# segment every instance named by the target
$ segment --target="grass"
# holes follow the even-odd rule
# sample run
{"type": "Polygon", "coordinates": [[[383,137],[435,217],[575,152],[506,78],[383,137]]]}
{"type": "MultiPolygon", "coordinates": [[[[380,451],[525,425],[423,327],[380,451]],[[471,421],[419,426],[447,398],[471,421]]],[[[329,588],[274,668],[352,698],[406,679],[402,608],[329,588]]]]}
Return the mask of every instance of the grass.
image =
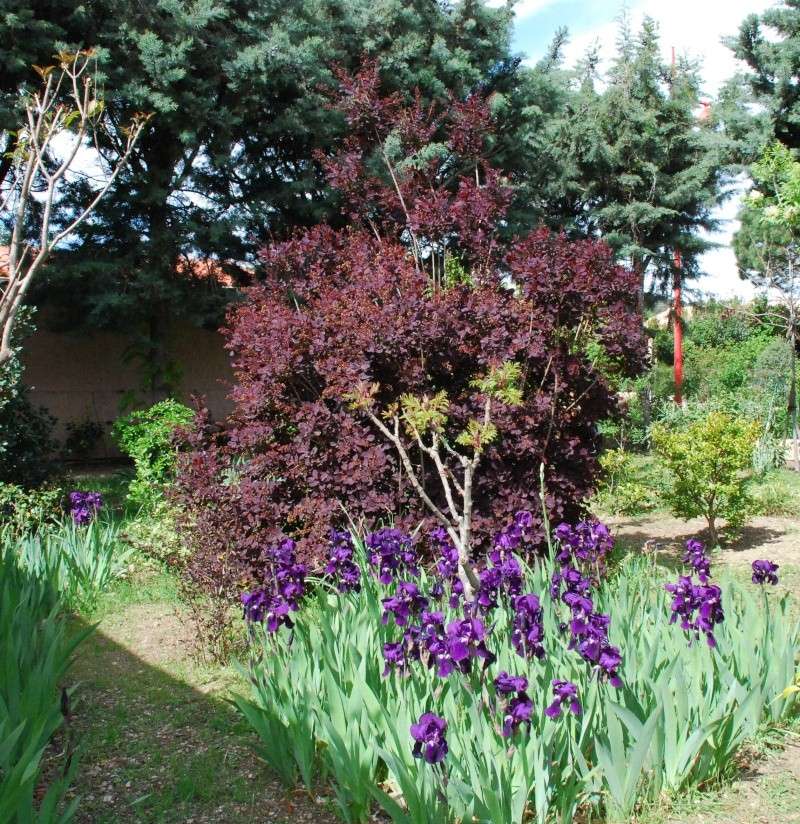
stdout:
{"type": "Polygon", "coordinates": [[[800,517],[800,473],[784,468],[773,470],[753,484],[752,493],[758,514],[768,516],[800,517]]]}
{"type": "MultiPolygon", "coordinates": [[[[592,502],[592,509],[601,517],[609,513],[618,513],[632,516],[665,513],[669,510],[663,500],[663,494],[669,483],[669,476],[652,453],[631,453],[629,457],[628,469],[621,483],[612,491],[603,486],[592,502]]],[[[800,518],[800,474],[788,468],[775,468],[754,479],[750,486],[750,493],[754,503],[753,514],[757,516],[792,517],[800,518]]]]}
{"type": "Polygon", "coordinates": [[[134,475],[133,469],[129,467],[123,467],[112,472],[80,472],[71,474],[69,481],[72,488],[100,492],[103,497],[106,512],[113,515],[113,519],[120,523],[126,522],[135,518],[138,512],[138,506],[129,502],[127,498],[127,492],[128,486],[134,475]]]}
{"type": "Polygon", "coordinates": [[[73,724],[82,741],[81,765],[73,792],[81,797],[78,820],[107,824],[114,822],[139,822],[230,821],[245,817],[274,821],[296,821],[298,807],[313,807],[315,821],[327,821],[318,806],[286,794],[269,772],[250,752],[255,738],[227,699],[233,689],[244,691],[246,685],[234,667],[203,664],[191,656],[190,634],[178,600],[176,582],[171,574],[151,568],[117,584],[101,601],[93,620],[100,620],[96,631],[85,643],[70,675],[80,683],[73,724]]]}

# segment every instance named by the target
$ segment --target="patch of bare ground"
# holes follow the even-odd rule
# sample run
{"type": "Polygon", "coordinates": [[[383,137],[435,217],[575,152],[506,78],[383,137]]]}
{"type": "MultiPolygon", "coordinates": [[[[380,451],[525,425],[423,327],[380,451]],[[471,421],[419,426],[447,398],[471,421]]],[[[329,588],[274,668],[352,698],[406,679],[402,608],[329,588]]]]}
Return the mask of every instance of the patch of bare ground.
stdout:
{"type": "MultiPolygon", "coordinates": [[[[787,741],[785,748],[748,764],[734,783],[720,790],[707,793],[698,793],[690,800],[680,805],[680,809],[660,820],[667,824],[773,824],[777,822],[788,824],[800,822],[800,737],[794,736],[787,741]]],[[[657,819],[650,819],[654,824],[657,819]]]]}
{"type": "MultiPolygon", "coordinates": [[[[768,558],[782,565],[800,565],[800,522],[796,519],[781,517],[758,517],[751,520],[742,530],[740,535],[725,545],[715,557],[715,562],[737,566],[749,566],[755,559],[768,558]]],[[[705,522],[702,518],[686,521],[665,515],[650,515],[631,519],[623,516],[613,517],[607,520],[617,539],[632,551],[640,550],[647,544],[656,551],[658,557],[668,563],[673,559],[679,561],[686,540],[693,537],[705,538],[705,522]]]]}

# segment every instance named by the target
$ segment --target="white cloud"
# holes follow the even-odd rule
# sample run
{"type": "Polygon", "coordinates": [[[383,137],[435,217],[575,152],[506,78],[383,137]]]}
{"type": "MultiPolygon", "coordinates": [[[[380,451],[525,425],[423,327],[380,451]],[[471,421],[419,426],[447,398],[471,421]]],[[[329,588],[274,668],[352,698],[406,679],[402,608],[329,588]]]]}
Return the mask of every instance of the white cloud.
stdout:
{"type": "MultiPolygon", "coordinates": [[[[646,15],[658,22],[665,57],[669,57],[672,47],[679,53],[701,60],[705,89],[710,94],[716,93],[722,83],[736,71],[738,66],[733,54],[722,42],[724,37],[735,35],[742,20],[750,13],[760,13],[774,4],[773,0],[726,0],[722,2],[704,2],[700,0],[672,0],[668,3],[658,0],[635,0],[628,4],[632,27],[636,30],[646,15]]],[[[603,57],[608,60],[613,54],[618,26],[616,21],[621,9],[609,4],[608,22],[599,27],[589,30],[582,27],[580,19],[564,20],[573,34],[565,55],[568,63],[572,63],[583,55],[588,47],[597,40],[603,57]]]]}

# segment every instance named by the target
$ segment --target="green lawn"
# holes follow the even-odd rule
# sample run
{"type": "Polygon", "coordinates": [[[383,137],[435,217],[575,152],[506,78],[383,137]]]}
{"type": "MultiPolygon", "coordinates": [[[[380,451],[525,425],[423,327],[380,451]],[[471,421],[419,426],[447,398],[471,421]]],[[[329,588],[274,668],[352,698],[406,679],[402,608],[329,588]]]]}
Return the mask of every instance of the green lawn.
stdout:
{"type": "Polygon", "coordinates": [[[200,663],[193,655],[188,616],[177,600],[176,583],[171,574],[150,570],[118,585],[104,597],[93,621],[99,622],[93,635],[82,646],[69,677],[79,683],[72,724],[81,741],[81,762],[73,793],[81,796],[78,821],[108,824],[115,822],[223,822],[249,819],[285,822],[300,820],[333,821],[326,805],[287,793],[250,751],[255,739],[227,699],[232,689],[244,691],[247,686],[234,668],[200,663]]]}

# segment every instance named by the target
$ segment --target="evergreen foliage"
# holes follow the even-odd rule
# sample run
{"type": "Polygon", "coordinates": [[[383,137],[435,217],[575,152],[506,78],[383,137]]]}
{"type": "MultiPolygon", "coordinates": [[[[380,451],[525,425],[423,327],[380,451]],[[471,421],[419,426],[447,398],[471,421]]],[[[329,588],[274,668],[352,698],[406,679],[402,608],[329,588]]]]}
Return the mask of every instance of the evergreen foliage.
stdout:
{"type": "Polygon", "coordinates": [[[574,177],[565,187],[581,205],[575,225],[589,235],[600,234],[643,279],[648,275],[656,287],[672,282],[675,250],[681,250],[684,278],[699,274],[698,256],[710,246],[699,232],[715,227],[712,209],[719,202],[726,151],[725,141],[712,116],[699,122],[696,113],[702,99],[698,66],[680,57],[672,67],[663,61],[657,26],[653,20],[646,18],[639,32],[634,34],[624,18],[620,26],[616,57],[606,78],[598,75],[598,54],[590,52],[579,69],[577,93],[568,101],[562,139],[565,152],[574,159],[574,177]]]}

